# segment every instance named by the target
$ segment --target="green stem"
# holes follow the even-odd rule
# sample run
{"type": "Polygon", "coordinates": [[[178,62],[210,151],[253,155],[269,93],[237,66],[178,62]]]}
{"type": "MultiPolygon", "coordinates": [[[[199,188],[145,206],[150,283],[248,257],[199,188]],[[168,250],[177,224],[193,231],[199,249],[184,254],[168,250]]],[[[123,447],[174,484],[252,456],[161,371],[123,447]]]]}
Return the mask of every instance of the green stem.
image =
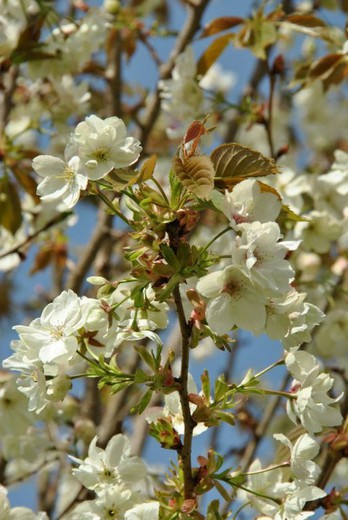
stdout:
{"type": "Polygon", "coordinates": [[[201,250],[200,255],[201,257],[207,250],[216,240],[229,231],[230,231],[233,229],[229,226],[223,230],[219,233],[201,250]]]}
{"type": "Polygon", "coordinates": [[[153,176],[151,180],[154,182],[154,183],[158,189],[162,196],[164,200],[167,204],[169,207],[169,201],[162,187],[158,181],[153,176]]]}
{"type": "Polygon", "coordinates": [[[267,367],[253,376],[257,379],[269,371],[278,366],[284,365],[286,360],[282,359],[274,363],[267,367]]]}
{"type": "Polygon", "coordinates": [[[269,500],[279,505],[279,501],[276,499],[258,492],[251,490],[239,484],[235,484],[234,482],[233,486],[243,490],[243,491],[247,491],[246,492],[254,495],[255,496],[269,500]]]}
{"type": "Polygon", "coordinates": [[[115,215],[122,219],[128,226],[132,227],[129,220],[119,211],[117,209],[107,197],[97,188],[97,194],[99,197],[106,205],[112,212],[115,215]]]}
{"type": "Polygon", "coordinates": [[[248,476],[251,475],[256,475],[268,472],[269,471],[271,471],[275,469],[278,469],[291,466],[290,465],[290,462],[286,461],[277,465],[271,466],[260,470],[242,473],[240,474],[248,476]]]}
{"type": "Polygon", "coordinates": [[[269,395],[275,395],[283,397],[290,399],[296,399],[296,395],[289,392],[277,390],[273,390],[260,388],[259,390],[263,393],[269,395]]]}

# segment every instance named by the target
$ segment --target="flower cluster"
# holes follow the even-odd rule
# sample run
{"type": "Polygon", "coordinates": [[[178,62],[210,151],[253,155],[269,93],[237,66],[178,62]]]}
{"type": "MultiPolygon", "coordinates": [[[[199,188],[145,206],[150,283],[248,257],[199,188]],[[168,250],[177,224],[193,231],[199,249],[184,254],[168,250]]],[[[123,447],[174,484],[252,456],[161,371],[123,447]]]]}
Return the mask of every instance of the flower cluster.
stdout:
{"type": "Polygon", "coordinates": [[[314,485],[320,471],[319,466],[312,460],[319,453],[319,446],[313,437],[306,434],[300,435],[294,445],[283,434],[275,434],[274,437],[288,448],[290,452],[289,460],[282,465],[290,466],[290,473],[280,467],[270,468],[263,470],[259,459],[255,460],[250,467],[247,486],[249,490],[248,499],[253,507],[268,518],[276,520],[301,520],[312,516],[315,512],[302,512],[303,508],[307,502],[325,497],[326,493],[321,489],[314,485]],[[263,498],[266,494],[269,498],[263,498]]]}
{"type": "Polygon", "coordinates": [[[71,208],[76,204],[79,199],[81,190],[85,190],[89,181],[95,181],[104,177],[115,168],[127,168],[139,159],[141,148],[139,141],[132,137],[128,137],[124,122],[116,116],[107,118],[103,120],[94,115],[90,115],[83,122],[79,123],[71,135],[64,152],[65,160],[49,155],[39,155],[33,161],[33,167],[37,174],[43,179],[38,186],[37,191],[42,200],[58,200],[64,203],[66,207],[71,208]]]}
{"type": "Polygon", "coordinates": [[[101,520],[105,519],[126,520],[145,520],[149,518],[156,520],[159,514],[159,503],[155,501],[148,501],[142,490],[145,490],[145,479],[147,472],[146,467],[140,458],[135,456],[130,456],[130,444],[128,439],[125,435],[119,434],[111,438],[104,450],[97,446],[97,437],[94,438],[90,444],[87,457],[83,460],[72,458],[79,466],[73,470],[73,475],[82,483],[84,487],[95,492],[96,498],[92,501],[86,501],[76,507],[69,517],[70,520],[101,520]]]}
{"type": "Polygon", "coordinates": [[[214,202],[229,220],[230,225],[235,233],[231,245],[231,265],[227,265],[223,270],[212,272],[200,279],[196,288],[208,301],[206,316],[209,326],[216,332],[220,334],[226,333],[236,326],[257,334],[266,333],[273,339],[281,339],[285,349],[298,347],[304,342],[310,341],[312,328],[323,320],[323,314],[318,308],[305,302],[303,294],[297,292],[291,285],[294,278],[294,271],[286,257],[290,251],[296,250],[299,245],[298,241],[283,241],[279,226],[275,221],[282,205],[279,199],[274,193],[262,190],[258,180],[247,180],[238,184],[233,191],[215,198],[214,202]]]}

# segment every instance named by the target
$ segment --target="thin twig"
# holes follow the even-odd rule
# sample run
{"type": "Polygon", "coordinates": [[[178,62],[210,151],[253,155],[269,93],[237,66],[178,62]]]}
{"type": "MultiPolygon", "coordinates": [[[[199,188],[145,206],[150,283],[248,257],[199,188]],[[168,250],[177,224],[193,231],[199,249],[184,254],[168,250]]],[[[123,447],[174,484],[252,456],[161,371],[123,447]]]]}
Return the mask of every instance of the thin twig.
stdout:
{"type": "Polygon", "coordinates": [[[91,266],[104,240],[110,236],[110,222],[112,222],[113,216],[106,213],[102,206],[99,210],[99,214],[98,221],[91,239],[85,248],[76,267],[68,279],[67,286],[77,293],[79,292],[83,283],[87,273],[91,266]]]}
{"type": "MultiPolygon", "coordinates": [[[[171,75],[177,56],[183,52],[188,44],[191,42],[196,32],[199,30],[203,14],[210,1],[211,0],[203,0],[197,5],[188,5],[187,9],[188,11],[186,22],[178,36],[172,51],[167,62],[160,67],[159,80],[169,79],[171,75]]],[[[160,95],[160,88],[157,86],[144,117],[140,135],[140,140],[145,151],[148,139],[152,129],[159,115],[161,102],[160,95]]]]}

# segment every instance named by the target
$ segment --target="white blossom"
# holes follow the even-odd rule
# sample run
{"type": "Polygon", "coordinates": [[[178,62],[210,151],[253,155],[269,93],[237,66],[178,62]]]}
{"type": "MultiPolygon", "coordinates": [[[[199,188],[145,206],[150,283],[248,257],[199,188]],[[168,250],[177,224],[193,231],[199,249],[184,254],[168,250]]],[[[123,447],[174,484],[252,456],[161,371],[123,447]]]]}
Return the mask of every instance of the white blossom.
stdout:
{"type": "Polygon", "coordinates": [[[125,520],[157,520],[159,517],[159,502],[151,501],[152,502],[147,502],[137,505],[133,507],[125,513],[125,520]]]}
{"type": "Polygon", "coordinates": [[[89,447],[88,455],[83,461],[73,458],[73,460],[79,464],[78,468],[73,470],[74,475],[86,488],[97,490],[99,495],[99,489],[117,486],[121,489],[128,488],[134,489],[146,475],[146,467],[140,458],[135,456],[130,456],[130,443],[127,437],[121,434],[112,437],[104,450],[97,446],[97,437],[94,437],[89,447]]]}
{"type": "Polygon", "coordinates": [[[264,222],[274,221],[279,214],[281,206],[281,202],[275,194],[262,191],[259,183],[256,180],[248,179],[237,184],[231,192],[226,191],[225,196],[220,208],[229,220],[233,228],[238,228],[238,224],[255,221],[264,222]]]}
{"type": "Polygon", "coordinates": [[[333,385],[334,381],[328,374],[322,372],[314,356],[304,351],[290,352],[285,359],[286,366],[295,380],[291,387],[291,391],[295,398],[287,401],[287,412],[290,419],[296,424],[299,419],[304,427],[309,433],[317,433],[322,431],[323,427],[330,426],[338,426],[342,421],[342,417],[340,412],[336,405],[341,396],[337,398],[332,398],[328,394],[333,385]]]}
{"type": "Polygon", "coordinates": [[[81,190],[85,190],[88,182],[88,178],[83,171],[80,159],[76,156],[71,157],[71,159],[64,161],[56,157],[49,155],[38,155],[33,161],[32,165],[37,174],[44,178],[39,184],[36,191],[43,201],[57,200],[62,201],[68,208],[72,208],[79,200],[81,190]]]}
{"type": "MultiPolygon", "coordinates": [[[[171,79],[163,80],[159,80],[159,87],[161,90],[161,105],[163,110],[168,113],[180,122],[179,132],[182,131],[181,127],[185,125],[183,122],[188,123],[197,118],[202,110],[203,97],[203,93],[196,79],[196,64],[193,50],[191,46],[187,46],[184,52],[176,58],[171,79]]],[[[174,137],[177,135],[172,132],[168,132],[170,136],[174,137]]]]}
{"type": "Polygon", "coordinates": [[[295,301],[291,309],[289,309],[289,313],[290,325],[288,333],[282,338],[283,347],[287,350],[298,348],[301,344],[310,342],[312,338],[311,333],[314,327],[322,322],[325,317],[324,313],[315,305],[304,301],[305,295],[304,293],[299,293],[297,301],[295,301]]]}
{"type": "Polygon", "coordinates": [[[284,434],[274,434],[273,437],[284,444],[290,451],[290,465],[292,474],[295,478],[308,484],[314,484],[320,473],[320,468],[313,460],[318,454],[320,449],[319,445],[313,437],[306,433],[298,437],[294,445],[291,442],[284,434]]]}
{"type": "Polygon", "coordinates": [[[138,160],[141,150],[140,142],[136,139],[132,137],[127,137],[127,130],[123,120],[115,116],[102,119],[95,115],[90,115],[83,121],[78,124],[71,136],[66,150],[68,155],[77,155],[80,159],[83,166],[83,170],[89,179],[93,180],[97,180],[105,176],[114,168],[127,168],[138,160]]]}
{"type": "Polygon", "coordinates": [[[306,221],[296,223],[294,230],[294,237],[302,239],[302,247],[306,250],[311,250],[320,254],[328,252],[330,249],[333,241],[338,239],[341,233],[342,226],[340,222],[335,219],[326,211],[313,211],[306,214],[306,221]]]}
{"type": "Polygon", "coordinates": [[[245,487],[252,492],[247,493],[248,499],[253,507],[258,511],[273,518],[279,509],[279,501],[284,497],[286,492],[289,488],[290,484],[289,482],[282,482],[282,471],[279,469],[273,469],[269,471],[262,471],[262,466],[259,459],[255,459],[249,467],[249,475],[245,487]],[[264,495],[264,497],[258,496],[259,495],[264,495]],[[254,495],[255,491],[258,495],[254,495]]]}
{"type": "Polygon", "coordinates": [[[33,349],[21,340],[15,340],[11,342],[11,348],[16,352],[3,361],[3,366],[8,369],[20,372],[20,376],[17,381],[18,390],[24,394],[28,400],[27,407],[29,411],[34,411],[39,414],[48,404],[48,398],[46,388],[46,378],[44,372],[44,367],[42,362],[38,357],[38,351],[33,349]]]}
{"type": "Polygon", "coordinates": [[[309,511],[302,511],[306,503],[306,502],[316,500],[326,496],[326,492],[319,488],[313,485],[308,485],[303,482],[295,480],[289,484],[283,503],[274,517],[274,520],[303,520],[314,515],[316,513],[309,511]]]}
{"type": "Polygon", "coordinates": [[[79,505],[74,509],[73,514],[69,516],[69,520],[123,520],[125,517],[125,513],[135,505],[139,501],[134,499],[135,498],[130,490],[125,489],[121,489],[117,486],[111,485],[100,490],[96,499],[92,501],[86,501],[79,505]]]}
{"type": "Polygon", "coordinates": [[[79,330],[83,325],[85,319],[82,313],[80,298],[73,291],[68,290],[63,292],[51,303],[46,306],[42,313],[40,318],[36,318],[29,326],[15,326],[14,328],[26,345],[37,352],[37,357],[44,363],[66,364],[74,357],[78,348],[77,334],[79,330]]]}
{"type": "Polygon", "coordinates": [[[213,330],[219,334],[227,333],[235,326],[251,331],[257,334],[261,333],[264,329],[266,321],[266,300],[264,295],[260,286],[256,287],[239,267],[234,265],[226,267],[224,270],[210,273],[199,280],[197,284],[197,291],[209,300],[207,305],[206,318],[209,325],[213,330]]]}
{"type": "Polygon", "coordinates": [[[237,236],[232,246],[232,261],[234,265],[238,265],[245,266],[249,276],[257,282],[263,287],[267,287],[276,292],[289,290],[289,285],[294,277],[294,271],[285,257],[289,250],[296,249],[300,242],[280,242],[281,235],[278,223],[272,222],[259,223],[258,221],[247,224],[240,224],[238,229],[241,233],[241,236],[237,236]]]}
{"type": "Polygon", "coordinates": [[[222,94],[227,95],[230,90],[234,87],[237,81],[236,75],[232,72],[224,69],[218,62],[214,62],[199,82],[200,87],[205,90],[217,92],[222,94]]]}

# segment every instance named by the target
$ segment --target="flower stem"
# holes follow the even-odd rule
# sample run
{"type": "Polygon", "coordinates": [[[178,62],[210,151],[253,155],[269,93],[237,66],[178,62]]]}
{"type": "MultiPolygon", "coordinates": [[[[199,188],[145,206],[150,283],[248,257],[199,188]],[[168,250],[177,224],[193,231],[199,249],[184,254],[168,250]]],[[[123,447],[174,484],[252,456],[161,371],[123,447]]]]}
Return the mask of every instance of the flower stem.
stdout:
{"type": "Polygon", "coordinates": [[[257,380],[258,378],[274,368],[285,364],[285,360],[283,359],[280,360],[270,365],[261,371],[254,375],[254,376],[257,380]]]}
{"type": "Polygon", "coordinates": [[[200,256],[204,254],[213,243],[224,234],[233,229],[229,226],[228,226],[215,236],[200,252],[200,256]]]}

